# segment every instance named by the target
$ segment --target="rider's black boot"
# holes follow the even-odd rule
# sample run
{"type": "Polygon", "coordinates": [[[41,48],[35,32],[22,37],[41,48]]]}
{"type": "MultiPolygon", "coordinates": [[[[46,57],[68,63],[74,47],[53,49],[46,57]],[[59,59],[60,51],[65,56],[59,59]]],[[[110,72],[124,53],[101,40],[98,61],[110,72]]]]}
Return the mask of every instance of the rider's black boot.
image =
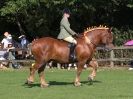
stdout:
{"type": "Polygon", "coordinates": [[[69,57],[69,61],[72,62],[76,61],[75,50],[76,44],[72,43],[70,43],[70,50],[69,57]]]}

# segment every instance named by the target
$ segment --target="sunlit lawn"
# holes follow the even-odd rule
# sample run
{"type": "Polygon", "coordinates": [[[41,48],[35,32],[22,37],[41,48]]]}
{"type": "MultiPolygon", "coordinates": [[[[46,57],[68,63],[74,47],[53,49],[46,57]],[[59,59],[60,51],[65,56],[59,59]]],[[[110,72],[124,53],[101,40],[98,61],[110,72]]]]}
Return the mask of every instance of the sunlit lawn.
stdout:
{"type": "Polygon", "coordinates": [[[47,88],[40,88],[39,85],[39,79],[37,74],[36,77],[35,82],[32,86],[32,87],[25,86],[24,83],[29,73],[28,69],[24,69],[20,70],[0,70],[0,99],[133,99],[133,71],[129,71],[126,69],[99,69],[97,73],[97,76],[95,80],[92,85],[89,84],[87,80],[88,74],[88,70],[84,70],[81,76],[82,87],[77,87],[73,86],[73,82],[75,77],[75,70],[71,70],[69,71],[65,70],[51,69],[47,69],[46,72],[46,79],[51,85],[47,88]]]}

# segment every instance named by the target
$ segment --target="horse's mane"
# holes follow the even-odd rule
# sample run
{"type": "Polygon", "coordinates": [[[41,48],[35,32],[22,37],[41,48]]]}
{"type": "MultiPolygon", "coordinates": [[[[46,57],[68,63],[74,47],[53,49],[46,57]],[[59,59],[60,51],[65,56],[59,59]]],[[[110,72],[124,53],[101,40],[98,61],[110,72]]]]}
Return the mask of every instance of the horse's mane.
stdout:
{"type": "Polygon", "coordinates": [[[101,25],[97,27],[96,26],[88,27],[85,31],[84,29],[84,33],[85,33],[98,29],[110,29],[106,26],[101,25]]]}

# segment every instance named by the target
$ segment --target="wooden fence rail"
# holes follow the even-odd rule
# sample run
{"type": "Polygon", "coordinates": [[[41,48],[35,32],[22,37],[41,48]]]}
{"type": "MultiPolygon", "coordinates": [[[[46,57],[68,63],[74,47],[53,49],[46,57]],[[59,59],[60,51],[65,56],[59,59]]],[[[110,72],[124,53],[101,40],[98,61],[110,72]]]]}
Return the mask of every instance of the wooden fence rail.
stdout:
{"type": "MultiPolygon", "coordinates": [[[[103,63],[108,62],[111,67],[114,67],[116,63],[117,64],[121,65],[125,64],[129,64],[127,63],[133,59],[133,46],[128,46],[124,47],[126,46],[122,46],[120,47],[114,47],[113,50],[109,51],[106,51],[102,48],[97,48],[96,52],[94,58],[95,56],[95,58],[98,62],[99,63],[103,63]]],[[[35,61],[32,59],[20,59],[22,60],[14,59],[16,60],[12,59],[13,60],[9,59],[7,60],[0,60],[0,62],[9,62],[11,65],[13,62],[17,62],[22,63],[20,62],[25,63],[29,62],[27,63],[32,63],[35,61]]],[[[12,49],[8,52],[19,51],[28,51],[26,52],[30,53],[30,49],[12,49]]]]}
{"type": "Polygon", "coordinates": [[[127,65],[132,59],[133,61],[133,46],[123,46],[119,47],[114,47],[113,50],[109,51],[110,52],[104,51],[104,49],[97,49],[95,57],[96,57],[97,61],[102,62],[108,62],[111,64],[108,64],[112,67],[114,67],[115,63],[120,63],[118,64],[123,65],[123,63],[127,65]],[[99,55],[104,56],[102,57],[98,57],[99,55]],[[101,51],[102,51],[103,50],[103,52],[98,52],[101,51]]]}

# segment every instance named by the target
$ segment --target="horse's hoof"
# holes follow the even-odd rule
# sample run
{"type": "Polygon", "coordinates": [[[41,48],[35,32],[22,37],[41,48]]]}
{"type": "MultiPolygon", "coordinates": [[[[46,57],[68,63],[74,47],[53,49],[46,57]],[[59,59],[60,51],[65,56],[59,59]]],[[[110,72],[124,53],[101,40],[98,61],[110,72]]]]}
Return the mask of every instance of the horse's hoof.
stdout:
{"type": "Polygon", "coordinates": [[[93,84],[93,80],[92,77],[88,77],[88,80],[90,83],[91,86],[93,84]]]}
{"type": "Polygon", "coordinates": [[[30,81],[28,80],[24,83],[28,85],[29,85],[33,83],[33,81],[30,81]]]}
{"type": "Polygon", "coordinates": [[[45,83],[47,84],[41,84],[40,86],[41,88],[45,88],[49,86],[49,84],[45,83]]]}
{"type": "Polygon", "coordinates": [[[90,81],[93,81],[93,78],[92,77],[88,77],[89,82],[90,81]]]}
{"type": "Polygon", "coordinates": [[[75,81],[74,86],[78,87],[82,85],[81,84],[80,82],[76,82],[75,81]]]}

